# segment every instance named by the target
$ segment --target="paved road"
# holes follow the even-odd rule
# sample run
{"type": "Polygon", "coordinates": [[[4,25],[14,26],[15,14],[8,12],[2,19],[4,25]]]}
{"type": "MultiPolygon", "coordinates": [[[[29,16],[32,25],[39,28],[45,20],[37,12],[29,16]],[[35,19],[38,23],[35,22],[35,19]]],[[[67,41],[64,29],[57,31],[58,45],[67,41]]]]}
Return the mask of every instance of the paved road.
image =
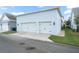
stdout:
{"type": "Polygon", "coordinates": [[[65,53],[63,52],[68,53],[79,53],[79,47],[72,46],[68,45],[60,45],[53,43],[47,42],[36,40],[25,38],[11,35],[10,36],[6,35],[1,35],[0,33],[0,53],[65,53]],[[23,43],[24,43],[24,44],[23,45],[23,43]],[[32,49],[29,49],[30,48],[32,49]]]}

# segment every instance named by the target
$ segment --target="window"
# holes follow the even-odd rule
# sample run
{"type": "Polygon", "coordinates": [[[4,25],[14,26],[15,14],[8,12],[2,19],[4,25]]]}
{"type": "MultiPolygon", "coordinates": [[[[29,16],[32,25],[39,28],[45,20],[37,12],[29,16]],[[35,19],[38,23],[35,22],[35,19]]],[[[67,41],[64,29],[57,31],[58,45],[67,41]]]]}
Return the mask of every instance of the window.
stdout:
{"type": "Polygon", "coordinates": [[[53,25],[55,25],[55,22],[53,22],[53,25]]]}

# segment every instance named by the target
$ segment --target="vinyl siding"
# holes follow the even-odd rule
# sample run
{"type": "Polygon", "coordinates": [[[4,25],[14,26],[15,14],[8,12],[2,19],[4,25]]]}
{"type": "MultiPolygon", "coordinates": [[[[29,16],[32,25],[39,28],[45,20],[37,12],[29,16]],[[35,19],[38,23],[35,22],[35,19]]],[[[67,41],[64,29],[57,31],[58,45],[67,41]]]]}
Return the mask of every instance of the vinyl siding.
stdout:
{"type": "Polygon", "coordinates": [[[51,22],[52,26],[51,25],[52,30],[51,34],[58,35],[60,33],[61,29],[61,18],[57,10],[53,10],[49,11],[43,12],[32,14],[20,16],[17,17],[17,22],[16,20],[17,24],[16,23],[17,27],[17,32],[22,32],[23,31],[22,28],[21,24],[23,23],[32,22],[36,22],[37,25],[36,26],[37,30],[39,30],[39,25],[38,27],[39,22],[51,22]],[[55,25],[52,24],[55,22],[55,25]]]}

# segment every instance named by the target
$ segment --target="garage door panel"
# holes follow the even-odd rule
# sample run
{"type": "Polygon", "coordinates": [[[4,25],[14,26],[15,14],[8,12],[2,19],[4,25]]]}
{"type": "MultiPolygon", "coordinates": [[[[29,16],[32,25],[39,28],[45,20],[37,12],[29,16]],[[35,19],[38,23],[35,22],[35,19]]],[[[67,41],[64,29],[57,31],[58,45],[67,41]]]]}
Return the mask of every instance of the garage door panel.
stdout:
{"type": "Polygon", "coordinates": [[[49,33],[49,35],[52,31],[52,26],[51,22],[40,22],[39,25],[39,32],[42,33],[49,33]]]}
{"type": "Polygon", "coordinates": [[[50,22],[41,22],[37,23],[39,24],[39,26],[35,23],[37,22],[29,22],[25,23],[22,23],[22,26],[21,27],[23,32],[31,32],[38,33],[36,32],[42,33],[46,33],[51,34],[52,32],[52,23],[50,22]],[[38,27],[38,28],[37,29],[37,27],[38,27]]]}
{"type": "Polygon", "coordinates": [[[34,22],[28,22],[30,23],[26,23],[22,24],[22,27],[24,28],[22,28],[24,32],[36,32],[36,23],[34,22]]]}

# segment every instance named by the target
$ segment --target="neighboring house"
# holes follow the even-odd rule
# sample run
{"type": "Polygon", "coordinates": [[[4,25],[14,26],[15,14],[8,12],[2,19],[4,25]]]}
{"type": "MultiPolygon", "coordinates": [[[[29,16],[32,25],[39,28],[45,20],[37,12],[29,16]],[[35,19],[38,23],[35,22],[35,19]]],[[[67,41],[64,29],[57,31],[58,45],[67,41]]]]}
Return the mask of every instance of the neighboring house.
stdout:
{"type": "Polygon", "coordinates": [[[78,16],[79,18],[79,8],[74,8],[72,9],[71,18],[71,28],[77,30],[78,29],[77,25],[79,24],[76,24],[76,20],[75,20],[78,16]]]}
{"type": "Polygon", "coordinates": [[[0,19],[0,32],[13,31],[17,30],[15,29],[16,27],[16,17],[10,14],[6,13],[2,14],[2,15],[0,19]]]}
{"type": "Polygon", "coordinates": [[[56,35],[59,35],[61,31],[61,22],[62,16],[60,12],[59,8],[50,8],[52,9],[38,11],[24,14],[20,15],[17,16],[17,22],[16,20],[17,26],[17,32],[27,32],[40,33],[44,33],[56,35]]]}

